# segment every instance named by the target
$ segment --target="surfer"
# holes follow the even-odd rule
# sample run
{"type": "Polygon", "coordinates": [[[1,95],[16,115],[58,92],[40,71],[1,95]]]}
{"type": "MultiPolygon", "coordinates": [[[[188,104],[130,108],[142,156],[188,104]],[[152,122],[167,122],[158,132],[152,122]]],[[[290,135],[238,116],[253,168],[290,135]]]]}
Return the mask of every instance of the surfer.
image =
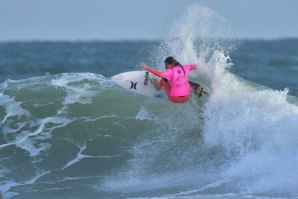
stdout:
{"type": "Polygon", "coordinates": [[[165,66],[166,70],[163,72],[158,71],[153,69],[148,66],[143,62],[139,64],[146,70],[160,77],[162,77],[160,81],[158,82],[154,82],[154,84],[157,90],[160,90],[163,86],[165,90],[168,98],[171,102],[176,103],[184,103],[189,100],[190,94],[190,89],[192,86],[197,94],[198,92],[200,96],[202,95],[203,87],[195,83],[191,82],[188,81],[188,72],[196,69],[196,66],[191,64],[185,65],[181,65],[175,58],[170,56],[165,59],[165,66]]]}

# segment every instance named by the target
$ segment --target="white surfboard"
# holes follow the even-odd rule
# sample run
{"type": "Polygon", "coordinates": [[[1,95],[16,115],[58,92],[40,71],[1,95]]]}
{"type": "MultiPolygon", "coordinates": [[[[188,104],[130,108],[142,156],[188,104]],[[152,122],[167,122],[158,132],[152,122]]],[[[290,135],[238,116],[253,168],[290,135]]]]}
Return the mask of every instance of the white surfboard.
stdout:
{"type": "Polygon", "coordinates": [[[157,91],[153,83],[153,81],[157,80],[158,82],[161,78],[147,71],[129,71],[131,72],[127,72],[121,73],[111,77],[112,80],[119,86],[132,92],[151,97],[155,97],[162,98],[166,97],[166,95],[164,89],[162,89],[159,91],[157,91]]]}

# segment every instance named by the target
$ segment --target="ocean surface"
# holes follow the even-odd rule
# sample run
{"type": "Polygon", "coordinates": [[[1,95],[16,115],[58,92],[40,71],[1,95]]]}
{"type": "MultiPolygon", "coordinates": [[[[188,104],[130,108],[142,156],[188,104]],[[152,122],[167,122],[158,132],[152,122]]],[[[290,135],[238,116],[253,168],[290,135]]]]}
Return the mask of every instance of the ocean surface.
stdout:
{"type": "Polygon", "coordinates": [[[260,40],[224,40],[217,38],[210,38],[200,32],[195,32],[193,27],[181,22],[177,24],[184,27],[182,32],[177,32],[164,41],[109,41],[68,42],[64,41],[0,42],[0,191],[3,198],[22,199],[46,199],[153,198],[157,199],[224,198],[230,199],[247,198],[298,198],[298,39],[260,40]],[[141,70],[138,62],[143,61],[153,68],[162,70],[164,57],[174,55],[182,64],[193,63],[198,65],[197,78],[202,78],[212,91],[207,99],[203,100],[194,94],[186,104],[173,104],[165,99],[149,98],[126,91],[113,83],[110,77],[119,73],[134,70],[141,70]]]}

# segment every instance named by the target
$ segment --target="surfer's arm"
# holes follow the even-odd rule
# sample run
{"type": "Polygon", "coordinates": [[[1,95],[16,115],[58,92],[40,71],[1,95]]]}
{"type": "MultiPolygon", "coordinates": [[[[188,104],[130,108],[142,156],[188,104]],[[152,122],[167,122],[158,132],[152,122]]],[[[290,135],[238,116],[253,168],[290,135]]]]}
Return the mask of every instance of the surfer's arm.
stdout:
{"type": "Polygon", "coordinates": [[[187,64],[189,65],[184,65],[184,68],[188,68],[186,69],[190,71],[197,69],[197,66],[194,64],[187,64]]]}
{"type": "Polygon", "coordinates": [[[155,70],[151,68],[143,62],[140,62],[140,65],[146,70],[152,73],[157,76],[162,77],[162,72],[155,70]]]}

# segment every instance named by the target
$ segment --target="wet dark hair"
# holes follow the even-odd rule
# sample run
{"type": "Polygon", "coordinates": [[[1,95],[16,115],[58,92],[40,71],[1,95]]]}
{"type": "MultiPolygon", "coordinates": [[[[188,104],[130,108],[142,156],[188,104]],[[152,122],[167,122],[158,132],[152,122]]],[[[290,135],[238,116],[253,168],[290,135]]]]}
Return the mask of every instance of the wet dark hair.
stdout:
{"type": "Polygon", "coordinates": [[[171,65],[173,64],[175,66],[180,66],[184,72],[185,73],[183,66],[174,58],[174,57],[170,56],[166,58],[164,62],[171,65]]]}

